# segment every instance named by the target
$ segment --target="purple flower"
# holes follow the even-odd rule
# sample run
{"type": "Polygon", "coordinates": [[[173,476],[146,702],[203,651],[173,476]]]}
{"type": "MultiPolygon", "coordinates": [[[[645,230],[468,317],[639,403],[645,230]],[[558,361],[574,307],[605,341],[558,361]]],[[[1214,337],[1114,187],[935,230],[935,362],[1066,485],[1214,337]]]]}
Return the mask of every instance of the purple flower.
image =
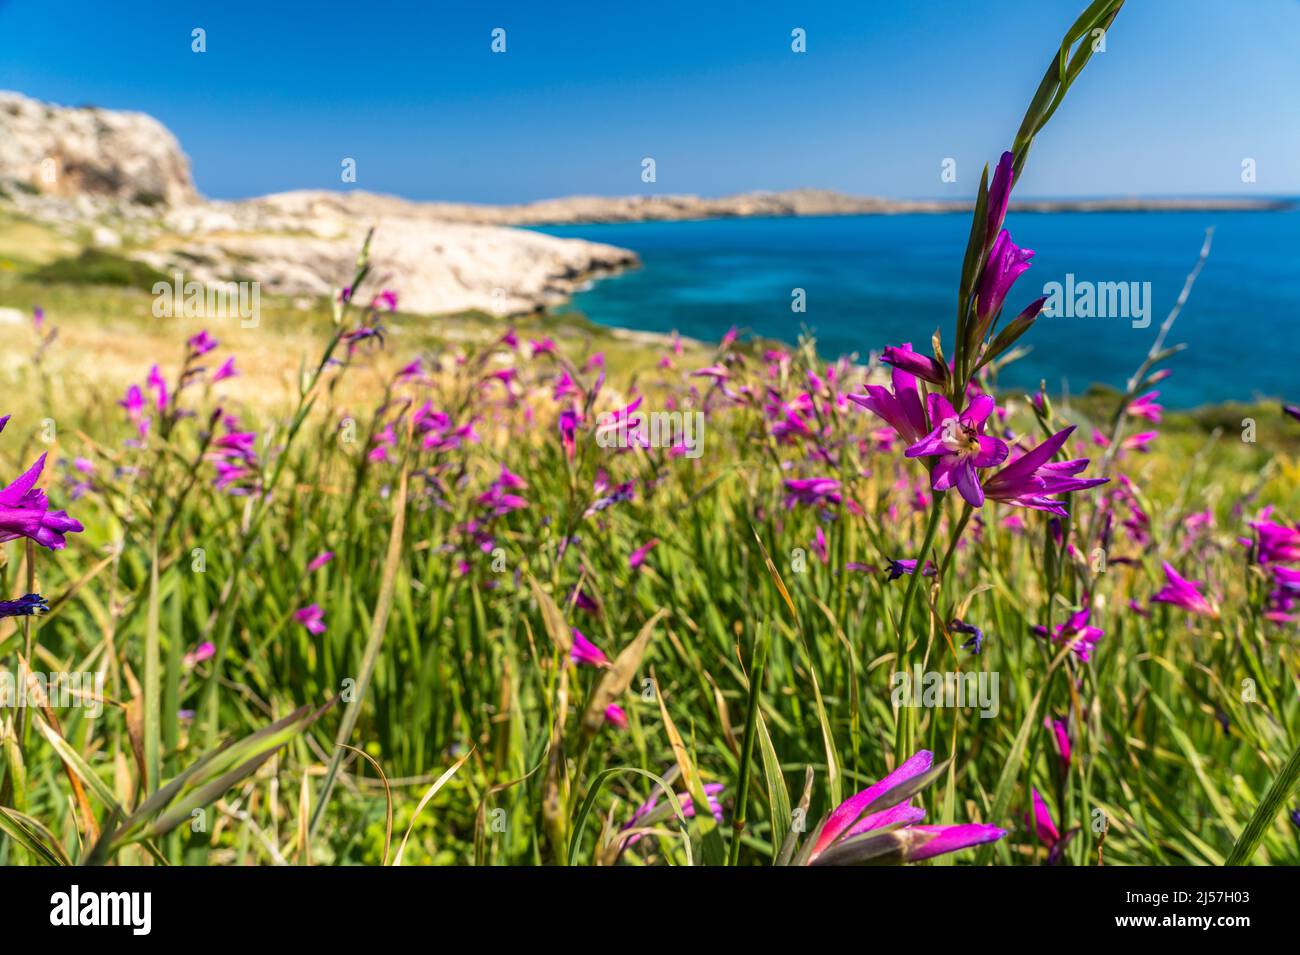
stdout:
{"type": "Polygon", "coordinates": [[[576,437],[581,418],[580,413],[572,408],[566,408],[559,416],[558,423],[562,442],[567,458],[572,462],[576,451],[576,437]]]}
{"type": "MultiPolygon", "coordinates": [[[[888,579],[892,581],[900,579],[903,575],[911,575],[915,573],[917,564],[917,559],[891,559],[888,568],[888,579]]],[[[922,577],[934,577],[937,573],[937,569],[931,561],[927,560],[922,573],[922,577]]]]}
{"type": "Polygon", "coordinates": [[[1037,833],[1038,840],[1049,850],[1049,857],[1060,841],[1061,837],[1049,809],[1036,788],[1032,788],[1033,816],[1032,822],[1027,814],[1025,823],[1037,833]]]}
{"type": "Polygon", "coordinates": [[[84,527],[61,510],[50,511],[45,491],[33,488],[45,465],[46,455],[42,454],[31,468],[7,487],[0,491],[0,542],[26,537],[51,550],[61,549],[66,545],[64,534],[83,531],[84,527]]]}
{"type": "Polygon", "coordinates": [[[134,423],[138,423],[143,413],[145,403],[142,391],[138,385],[133,384],[126,391],[123,398],[118,403],[127,413],[130,420],[134,423]]]}
{"type": "Polygon", "coordinates": [[[604,715],[605,720],[621,730],[626,730],[628,726],[628,718],[625,711],[621,707],[616,704],[610,704],[606,709],[604,715]]]}
{"type": "Polygon", "coordinates": [[[910,458],[936,456],[940,459],[931,469],[932,489],[944,492],[955,485],[964,499],[974,507],[982,506],[985,496],[975,469],[992,467],[1004,461],[1009,453],[1007,445],[999,439],[982,434],[985,422],[996,404],[991,396],[981,394],[972,399],[965,411],[959,415],[942,394],[933,393],[928,396],[929,414],[933,429],[928,435],[908,448],[905,455],[910,458]]]}
{"type": "Polygon", "coordinates": [[[234,356],[230,356],[214,373],[211,380],[214,384],[230,378],[236,377],[238,373],[234,366],[235,360],[234,356]]]}
{"type": "Polygon", "coordinates": [[[982,630],[974,625],[968,624],[959,619],[953,619],[950,624],[950,629],[956,632],[970,635],[970,639],[962,643],[962,648],[970,650],[977,655],[981,653],[983,643],[985,638],[982,630]]]}
{"type": "Polygon", "coordinates": [[[15,600],[0,600],[0,618],[32,615],[49,611],[49,605],[45,598],[39,594],[29,593],[15,600]]]}
{"type": "Polygon", "coordinates": [[[319,635],[327,631],[323,619],[323,610],[318,604],[313,603],[294,612],[294,617],[310,634],[319,635]]]}
{"type": "Polygon", "coordinates": [[[328,551],[324,551],[307,564],[305,571],[306,574],[310,574],[324,566],[332,560],[334,556],[333,552],[328,551]]]}
{"type": "MultiPolygon", "coordinates": [[[[926,432],[926,417],[914,375],[899,367],[892,367],[892,391],[880,385],[866,385],[867,395],[848,394],[849,399],[872,412],[894,429],[905,442],[912,444],[920,440],[926,432]]],[[[903,346],[910,351],[909,343],[903,346]]]]}
{"type": "Polygon", "coordinates": [[[1054,495],[1090,488],[1108,482],[1106,478],[1083,479],[1074,477],[1088,466],[1088,459],[1080,459],[1064,462],[1053,462],[1052,459],[1074,430],[1073,425],[1050,437],[1033,449],[1020,456],[984,482],[983,490],[986,497],[1016,506],[1046,511],[1063,517],[1068,514],[1063,502],[1054,499],[1054,495]]]}
{"type": "Polygon", "coordinates": [[[219,347],[217,340],[211,337],[206,329],[187,339],[187,346],[193,358],[200,357],[219,347]]]}
{"type": "Polygon", "coordinates": [[[630,554],[628,558],[628,568],[634,570],[643,564],[650,550],[657,546],[659,542],[657,538],[652,538],[630,554]]]}
{"type": "Polygon", "coordinates": [[[529,504],[523,497],[509,492],[513,490],[528,488],[526,482],[501,464],[500,474],[483,494],[479,496],[478,503],[486,507],[492,516],[502,516],[514,510],[526,508],[529,504]]]}
{"type": "Polygon", "coordinates": [[[1297,420],[1300,420],[1300,406],[1282,404],[1282,412],[1287,415],[1297,420]]]}
{"type": "MultiPolygon", "coordinates": [[[[1082,663],[1089,661],[1091,652],[1099,640],[1104,636],[1104,632],[1099,628],[1089,625],[1090,611],[1085,597],[1085,607],[1068,618],[1066,622],[1056,627],[1052,639],[1059,643],[1072,644],[1072,650],[1082,663]]],[[[1048,638],[1047,628],[1040,625],[1031,628],[1031,632],[1043,638],[1048,638]]]]}
{"type": "Polygon", "coordinates": [[[932,357],[913,351],[910,343],[900,347],[886,347],[880,359],[885,363],[908,374],[932,383],[941,384],[946,383],[948,376],[948,369],[932,357]]]}
{"type": "Polygon", "coordinates": [[[577,628],[572,628],[572,635],[573,642],[570,652],[570,660],[576,664],[585,664],[598,667],[607,666],[609,662],[604,653],[581,633],[577,628]]]}
{"type": "Polygon", "coordinates": [[[1021,274],[1029,268],[1034,251],[1016,246],[1007,230],[1003,229],[998,235],[991,248],[977,290],[976,314],[982,328],[1001,311],[1007,295],[1021,274]]]}
{"type": "Polygon", "coordinates": [[[1048,717],[1043,721],[1045,726],[1053,731],[1059,755],[1062,761],[1064,769],[1068,769],[1071,759],[1071,746],[1067,723],[1060,720],[1055,720],[1048,717]]]}
{"type": "Polygon", "coordinates": [[[211,658],[215,655],[215,646],[210,642],[204,642],[199,645],[192,651],[185,654],[183,658],[184,667],[191,668],[197,664],[211,658]]]}
{"type": "MultiPolygon", "coordinates": [[[[636,827],[643,828],[671,818],[675,818],[675,813],[670,803],[659,805],[658,801],[661,790],[657,785],[651,796],[635,810],[631,818],[620,828],[620,833],[636,827]]],[[[723,823],[723,811],[718,797],[725,787],[720,783],[706,783],[702,786],[711,813],[718,823],[723,823]]],[[[677,799],[682,811],[682,815],[689,819],[695,817],[695,807],[692,797],[685,793],[677,793],[677,799]]],[[[633,833],[625,838],[619,848],[619,853],[641,839],[641,833],[633,833]]]]}
{"type": "Polygon", "coordinates": [[[1180,576],[1168,562],[1163,562],[1163,567],[1166,578],[1166,585],[1151,598],[1153,602],[1160,602],[1177,606],[1194,614],[1218,619],[1219,614],[1218,608],[1205,596],[1199,592],[1199,582],[1187,580],[1180,576]]]}
{"type": "Polygon", "coordinates": [[[1262,564],[1277,562],[1286,563],[1300,561],[1300,528],[1290,527],[1262,518],[1248,524],[1257,533],[1256,560],[1262,564]]]}
{"type": "Polygon", "coordinates": [[[167,384],[156,364],[151,367],[147,382],[147,386],[155,392],[155,406],[160,413],[166,407],[168,396],[167,384]]]}
{"type": "Polygon", "coordinates": [[[1010,151],[1006,151],[1001,156],[989,188],[987,207],[987,223],[985,241],[986,246],[990,244],[1001,229],[1007,210],[1013,183],[1014,154],[1010,151]]]}
{"type": "Polygon", "coordinates": [[[1156,390],[1147,393],[1135,399],[1127,408],[1127,414],[1142,418],[1156,424],[1161,423],[1163,407],[1154,400],[1159,397],[1160,391],[1156,390]]]}
{"type": "Polygon", "coordinates": [[[946,826],[916,825],[925,817],[925,809],[911,805],[911,795],[902,795],[918,787],[916,780],[929,772],[933,761],[932,752],[919,751],[883,779],[844,801],[829,814],[815,833],[805,864],[855,864],[865,862],[894,861],[902,862],[917,861],[1002,838],[1006,830],[991,825],[969,824],[946,826]],[[901,789],[900,798],[892,794],[901,789]]]}
{"type": "Polygon", "coordinates": [[[784,482],[787,493],[784,504],[788,510],[798,504],[814,506],[826,504],[838,504],[841,499],[839,491],[839,482],[830,478],[810,478],[806,479],[788,479],[784,482]]]}

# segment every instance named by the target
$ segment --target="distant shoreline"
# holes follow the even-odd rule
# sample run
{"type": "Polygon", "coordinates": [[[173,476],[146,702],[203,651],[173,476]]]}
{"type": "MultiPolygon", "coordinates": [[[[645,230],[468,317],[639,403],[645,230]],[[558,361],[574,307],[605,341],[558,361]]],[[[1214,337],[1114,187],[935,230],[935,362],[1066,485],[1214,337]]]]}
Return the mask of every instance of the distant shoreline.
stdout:
{"type": "MultiPolygon", "coordinates": [[[[497,205],[410,200],[362,191],[300,190],[238,201],[232,205],[269,209],[326,208],[337,214],[366,217],[392,213],[445,222],[509,226],[549,226],[643,222],[694,221],[742,218],[807,217],[867,215],[970,214],[974,203],[967,200],[904,200],[851,196],[831,191],[806,189],[777,192],[752,192],[716,198],[683,195],[621,196],[576,196],[509,205],[497,205]]],[[[1281,212],[1297,208],[1296,198],[1191,197],[1187,198],[1110,198],[1025,200],[1011,203],[1011,211],[1029,213],[1177,212],[1281,212]]]]}

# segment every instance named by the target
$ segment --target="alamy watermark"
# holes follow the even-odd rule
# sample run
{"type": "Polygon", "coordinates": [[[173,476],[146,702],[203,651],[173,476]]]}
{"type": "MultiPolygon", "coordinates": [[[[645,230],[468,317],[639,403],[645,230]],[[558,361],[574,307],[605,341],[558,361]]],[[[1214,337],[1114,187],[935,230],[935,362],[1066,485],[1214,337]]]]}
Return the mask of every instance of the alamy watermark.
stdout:
{"type": "Polygon", "coordinates": [[[891,679],[891,701],[896,708],[950,708],[977,709],[982,718],[994,718],[999,711],[999,676],[997,672],[974,671],[958,672],[923,671],[919,663],[910,671],[895,671],[891,679]]]}
{"type": "Polygon", "coordinates": [[[702,455],[704,416],[702,411],[687,412],[673,411],[646,412],[632,411],[628,412],[606,412],[599,416],[595,432],[597,444],[603,448],[669,448],[688,458],[695,459],[702,455]]]}
{"type": "Polygon", "coordinates": [[[237,319],[243,328],[256,328],[260,322],[260,281],[232,281],[206,284],[195,280],[185,281],[182,273],[175,272],[172,283],[160,281],[153,284],[152,291],[155,297],[151,310],[155,318],[197,318],[211,320],[237,319]]]}
{"type": "Polygon", "coordinates": [[[0,670],[0,709],[28,707],[39,710],[45,706],[57,708],[76,707],[85,710],[88,717],[97,719],[103,712],[105,672],[54,672],[46,673],[25,670],[21,666],[18,671],[0,670]]]}
{"type": "Polygon", "coordinates": [[[1150,325],[1152,297],[1151,282],[1104,282],[1076,281],[1074,273],[1067,273],[1065,283],[1049,282],[1043,286],[1043,293],[1047,298],[1042,311],[1042,316],[1076,318],[1131,318],[1133,328],[1144,329],[1150,325]]]}

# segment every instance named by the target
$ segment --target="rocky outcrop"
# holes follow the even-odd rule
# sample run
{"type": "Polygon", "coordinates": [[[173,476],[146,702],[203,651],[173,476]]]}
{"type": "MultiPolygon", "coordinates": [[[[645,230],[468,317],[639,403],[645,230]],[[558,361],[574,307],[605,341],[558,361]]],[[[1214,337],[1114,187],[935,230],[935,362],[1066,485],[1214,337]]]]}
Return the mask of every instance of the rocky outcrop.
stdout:
{"type": "Polygon", "coordinates": [[[99,109],[91,107],[71,108],[42,103],[15,93],[0,91],[0,179],[21,190],[66,197],[89,195],[127,203],[162,206],[197,199],[187,159],[174,136],[161,123],[146,114],[99,109]]]}
{"type": "MultiPolygon", "coordinates": [[[[399,291],[402,311],[425,314],[452,313],[473,310],[504,316],[526,313],[562,303],[586,282],[638,264],[635,253],[612,246],[578,240],[561,239],[517,229],[424,221],[389,215],[377,221],[370,251],[374,281],[399,291]]],[[[269,232],[192,229],[187,236],[136,256],[168,275],[180,271],[186,279],[210,283],[234,279],[259,281],[264,292],[291,295],[328,295],[351,274],[369,222],[361,218],[350,220],[298,220],[299,228],[310,235],[269,232]]],[[[228,211],[217,210],[216,222],[227,222],[228,211]]]]}

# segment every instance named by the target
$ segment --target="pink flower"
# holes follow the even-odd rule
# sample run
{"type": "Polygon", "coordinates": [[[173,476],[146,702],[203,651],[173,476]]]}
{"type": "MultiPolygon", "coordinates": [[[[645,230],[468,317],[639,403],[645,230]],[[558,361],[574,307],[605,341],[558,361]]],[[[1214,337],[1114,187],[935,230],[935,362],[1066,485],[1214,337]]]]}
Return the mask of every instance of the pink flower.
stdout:
{"type": "Polygon", "coordinates": [[[1156,424],[1161,423],[1163,407],[1155,402],[1161,392],[1154,390],[1137,398],[1127,407],[1127,413],[1133,416],[1142,418],[1156,424]]]}
{"type": "MultiPolygon", "coordinates": [[[[895,366],[892,370],[892,391],[880,385],[866,385],[867,395],[848,394],[849,399],[871,411],[888,424],[908,444],[916,444],[926,433],[926,419],[915,376],[902,368],[895,366]]],[[[908,342],[903,347],[910,352],[911,346],[908,342]]]]}
{"type": "Polygon", "coordinates": [[[1160,602],[1177,606],[1196,615],[1205,616],[1217,619],[1219,615],[1218,607],[1209,599],[1199,592],[1200,582],[1183,579],[1168,562],[1163,562],[1163,567],[1166,578],[1166,585],[1151,598],[1153,602],[1160,602]]]}
{"type": "Polygon", "coordinates": [[[191,668],[197,664],[213,657],[215,653],[215,646],[210,642],[204,642],[199,645],[192,651],[185,654],[183,658],[184,667],[191,668]]]}
{"type": "Polygon", "coordinates": [[[64,534],[84,531],[84,527],[61,510],[50,511],[45,491],[33,487],[43,471],[47,456],[43,453],[30,469],[0,492],[0,542],[26,537],[51,550],[62,549],[66,543],[64,534]]]}
{"type": "Polygon", "coordinates": [[[940,458],[932,470],[932,489],[944,492],[955,485],[964,499],[974,507],[981,507],[985,496],[975,469],[995,466],[1005,460],[1009,452],[1007,445],[999,439],[983,434],[984,424],[996,404],[991,396],[980,394],[972,400],[964,412],[959,415],[945,397],[937,392],[928,396],[929,417],[934,429],[927,436],[911,446],[905,454],[911,458],[932,456],[940,458]]]}
{"type": "Polygon", "coordinates": [[[657,546],[659,542],[657,538],[652,538],[630,554],[628,558],[628,568],[634,570],[643,564],[650,550],[657,546]]]}
{"type": "Polygon", "coordinates": [[[1056,495],[1094,487],[1107,482],[1106,478],[1085,479],[1074,477],[1088,466],[1088,458],[1055,463],[1052,459],[1075,428],[1071,426],[1053,435],[1036,447],[1020,456],[995,474],[984,483],[984,493],[989,498],[1017,506],[1046,511],[1064,517],[1067,513],[1064,503],[1056,499],[1056,495]]]}
{"type": "Polygon", "coordinates": [[[1068,769],[1071,761],[1071,746],[1067,722],[1060,720],[1055,720],[1048,717],[1044,720],[1045,727],[1052,730],[1054,735],[1058,752],[1064,768],[1068,769]]]}
{"type": "Polygon", "coordinates": [[[925,809],[911,805],[912,796],[898,797],[893,792],[916,786],[915,780],[930,771],[934,757],[929,751],[919,751],[883,779],[846,800],[833,810],[812,837],[814,841],[805,860],[807,864],[843,865],[887,861],[903,862],[918,861],[972,846],[1001,839],[1007,832],[993,825],[969,824],[942,826],[918,825],[925,815],[925,809]]]}
{"type": "Polygon", "coordinates": [[[192,358],[201,357],[218,347],[218,341],[211,337],[207,330],[203,330],[187,340],[187,346],[192,358]]]}
{"type": "Polygon", "coordinates": [[[235,368],[235,358],[231,355],[214,373],[211,380],[214,384],[237,376],[238,372],[235,368]]]}
{"type": "Polygon", "coordinates": [[[570,659],[576,664],[585,664],[598,667],[607,666],[609,662],[604,653],[581,633],[577,628],[572,628],[572,647],[570,653],[570,659]]]}
{"type": "Polygon", "coordinates": [[[306,574],[310,574],[324,566],[332,560],[334,556],[333,552],[328,551],[324,551],[308,563],[305,570],[306,574]]]}
{"type": "Polygon", "coordinates": [[[626,730],[628,727],[628,719],[624,710],[616,704],[610,704],[605,711],[605,720],[621,730],[626,730]]]}
{"type": "Polygon", "coordinates": [[[1032,823],[1027,813],[1025,818],[1026,824],[1034,830],[1040,843],[1049,850],[1049,860],[1052,856],[1053,852],[1061,841],[1061,837],[1049,809],[1036,788],[1032,788],[1033,816],[1032,823]]]}
{"type": "Polygon", "coordinates": [[[147,381],[147,386],[155,392],[155,408],[160,412],[164,410],[167,404],[168,392],[167,386],[158,366],[154,364],[151,368],[147,381]]]}
{"type": "Polygon", "coordinates": [[[307,631],[314,635],[319,635],[327,631],[323,619],[323,610],[318,604],[313,603],[294,612],[295,619],[302,624],[307,631]]]}
{"type": "MultiPolygon", "coordinates": [[[[1084,608],[1075,613],[1062,624],[1056,627],[1051,639],[1059,643],[1072,644],[1072,651],[1082,663],[1089,661],[1091,652],[1099,640],[1104,636],[1104,632],[1099,628],[1089,625],[1090,611],[1086,605],[1087,601],[1085,596],[1084,608]]],[[[1032,627],[1030,631],[1041,637],[1048,638],[1047,628],[1040,625],[1032,627]]]]}

